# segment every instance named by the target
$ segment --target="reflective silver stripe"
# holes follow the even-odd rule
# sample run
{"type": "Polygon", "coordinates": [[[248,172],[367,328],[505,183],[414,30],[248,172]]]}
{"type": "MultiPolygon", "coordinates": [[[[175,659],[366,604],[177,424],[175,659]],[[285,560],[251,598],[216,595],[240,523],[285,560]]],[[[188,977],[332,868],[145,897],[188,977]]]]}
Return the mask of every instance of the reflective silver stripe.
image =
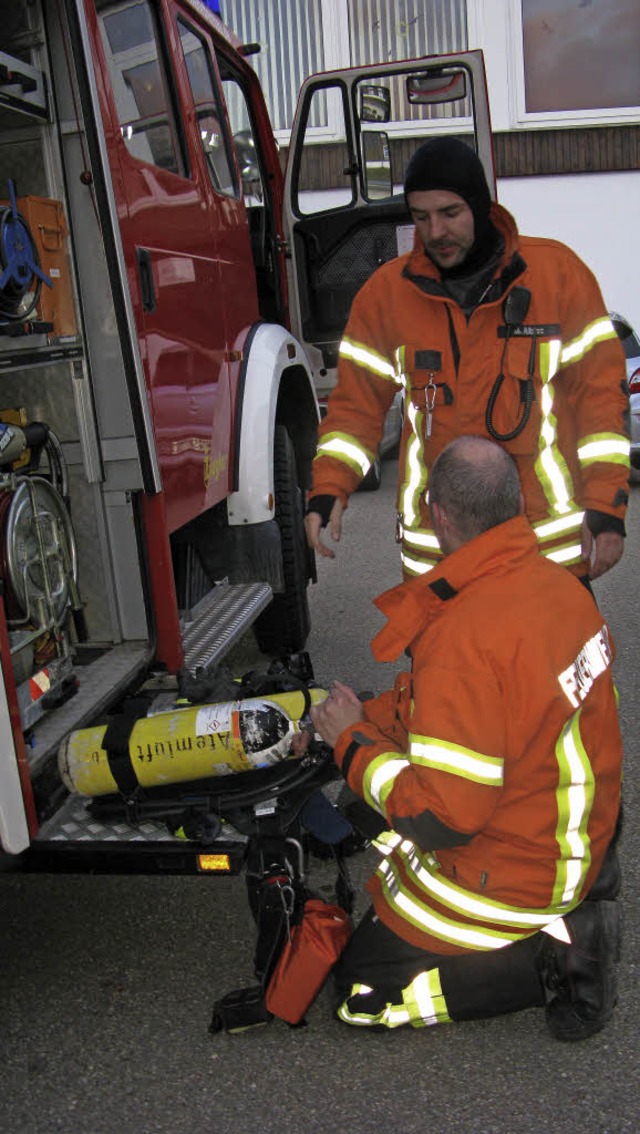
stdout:
{"type": "Polygon", "coordinates": [[[339,346],[339,355],[344,358],[352,360],[362,367],[371,371],[381,377],[396,381],[396,371],[394,367],[387,359],[366,347],[344,337],[339,346]]]}
{"type": "Polygon", "coordinates": [[[496,786],[502,786],[504,775],[504,763],[502,758],[481,754],[462,746],[458,746],[448,742],[410,734],[410,745],[409,749],[412,762],[417,764],[460,776],[475,782],[496,786]]]}
{"type": "Polygon", "coordinates": [[[368,1026],[381,1025],[392,1029],[410,1023],[414,1028],[452,1022],[442,989],[439,968],[420,972],[409,985],[402,990],[403,1004],[393,1004],[389,1002],[377,1013],[368,1013],[362,1010],[352,1010],[349,1005],[349,1001],[357,996],[365,997],[374,991],[366,985],[354,984],[348,996],[338,1010],[338,1016],[346,1023],[357,1026],[368,1026]]]}
{"type": "Polygon", "coordinates": [[[397,775],[410,765],[408,759],[398,757],[397,753],[385,753],[378,756],[368,764],[363,777],[363,791],[367,802],[384,814],[386,800],[392,789],[397,775]]]}
{"type": "Polygon", "coordinates": [[[409,1013],[411,1023],[413,1027],[431,1026],[443,1023],[451,1022],[441,984],[439,968],[434,968],[418,974],[414,979],[403,991],[403,1001],[409,1013]]]}
{"type": "Polygon", "coordinates": [[[352,1012],[349,1008],[347,1000],[338,1009],[337,1015],[345,1023],[356,1026],[368,1026],[381,1025],[391,1029],[410,1023],[409,1014],[404,1006],[397,1006],[389,1004],[380,1012],[375,1014],[368,1014],[361,1012],[352,1012]]]}
{"type": "Polygon", "coordinates": [[[371,465],[371,461],[365,452],[355,444],[340,436],[331,435],[325,439],[322,439],[318,445],[316,458],[322,456],[330,456],[343,461],[356,469],[365,476],[371,465]]]}
{"type": "Polygon", "coordinates": [[[577,563],[581,561],[582,557],[581,543],[575,543],[575,534],[580,532],[585,513],[581,511],[574,511],[568,515],[555,520],[539,522],[533,525],[535,534],[537,538],[540,552],[546,557],[557,563],[566,564],[577,563]],[[565,540],[563,544],[558,544],[558,537],[565,535],[565,540]],[[553,546],[549,548],[544,545],[546,541],[553,542],[553,546]]]}
{"type": "Polygon", "coordinates": [[[425,574],[436,565],[433,563],[427,563],[411,559],[403,553],[401,553],[401,559],[402,565],[405,571],[412,574],[417,575],[425,574]]]}
{"type": "Polygon", "coordinates": [[[557,792],[558,824],[556,835],[560,851],[553,897],[555,905],[565,905],[574,901],[579,894],[591,862],[591,845],[587,831],[588,821],[593,803],[595,783],[593,771],[580,734],[580,717],[583,710],[579,709],[566,725],[556,745],[556,756],[559,766],[560,780],[557,792]]]}
{"type": "Polygon", "coordinates": [[[407,405],[407,416],[411,426],[412,432],[405,449],[405,467],[406,479],[401,495],[401,509],[405,525],[409,527],[416,522],[419,516],[419,501],[427,482],[427,473],[424,461],[422,437],[422,422],[424,415],[410,400],[407,405]]]}
{"type": "Polygon", "coordinates": [[[407,919],[415,926],[440,939],[472,949],[495,949],[504,947],[519,939],[519,934],[496,931],[457,922],[431,910],[402,889],[393,859],[387,858],[378,866],[377,875],[381,882],[385,897],[390,906],[402,917],[407,919]]]}
{"type": "Polygon", "coordinates": [[[543,384],[540,397],[541,415],[541,423],[539,445],[539,452],[535,465],[537,475],[549,504],[557,514],[566,513],[571,510],[573,485],[566,463],[557,447],[556,419],[553,413],[553,378],[557,372],[561,346],[560,340],[555,339],[540,344],[540,370],[543,384]]]}
{"type": "Polygon", "coordinates": [[[584,512],[580,511],[570,515],[557,519],[538,522],[533,525],[536,536],[539,541],[553,538],[563,533],[573,531],[581,527],[584,516],[584,512]]]}
{"type": "Polygon", "coordinates": [[[565,345],[561,351],[560,363],[563,367],[581,358],[598,342],[616,338],[616,333],[610,318],[600,318],[588,326],[578,337],[565,345]]]}
{"type": "Polygon", "coordinates": [[[582,553],[581,544],[574,544],[565,548],[557,548],[550,551],[545,551],[541,549],[545,557],[557,563],[562,564],[576,563],[582,561],[582,553]]]}
{"type": "Polygon", "coordinates": [[[580,444],[577,451],[580,462],[585,465],[599,461],[607,460],[628,465],[630,456],[630,441],[617,434],[602,433],[584,439],[580,444]]]}
{"type": "MultiPolygon", "coordinates": [[[[453,915],[457,914],[491,923],[502,923],[523,929],[541,928],[559,916],[558,902],[544,910],[513,906],[483,898],[444,878],[433,855],[420,852],[410,840],[403,839],[395,832],[381,834],[378,839],[403,860],[407,874],[429,895],[448,908],[453,915]]],[[[425,909],[411,894],[408,898],[418,911],[425,909]]],[[[388,859],[379,866],[377,874],[381,875],[384,868],[392,866],[388,859]]],[[[444,926],[449,934],[455,924],[444,918],[444,926]]],[[[518,934],[509,936],[509,940],[517,939],[518,934]]],[[[433,932],[432,926],[427,926],[428,932],[433,932]]],[[[459,940],[459,937],[447,937],[451,940],[459,940]]],[[[501,940],[501,944],[508,944],[508,940],[501,940]]],[[[391,892],[394,884],[388,883],[391,892]]],[[[437,937],[447,935],[438,932],[437,937]]],[[[420,916],[416,924],[421,924],[420,916]]],[[[470,927],[464,926],[465,931],[470,927]]]]}
{"type": "Polygon", "coordinates": [[[440,553],[440,546],[435,533],[427,529],[413,529],[403,528],[403,541],[408,544],[417,549],[421,548],[432,549],[440,553]]]}

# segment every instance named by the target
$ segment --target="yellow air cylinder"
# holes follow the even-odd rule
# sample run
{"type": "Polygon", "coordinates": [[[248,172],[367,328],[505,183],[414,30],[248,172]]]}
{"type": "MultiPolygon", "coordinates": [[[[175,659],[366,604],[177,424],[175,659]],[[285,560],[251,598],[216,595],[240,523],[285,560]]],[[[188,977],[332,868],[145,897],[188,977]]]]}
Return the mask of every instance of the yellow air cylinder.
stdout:
{"type": "MultiPolygon", "coordinates": [[[[312,729],[309,718],[303,719],[305,700],[303,692],[295,691],[230,702],[184,707],[138,719],[133,726],[128,743],[129,759],[138,784],[145,788],[232,774],[269,766],[296,754],[292,749],[295,735],[312,729]]],[[[68,791],[91,797],[119,792],[118,785],[111,771],[109,754],[103,746],[107,725],[73,731],[63,742],[58,752],[58,764],[61,777],[68,791]]],[[[310,692],[312,704],[319,703],[328,695],[324,689],[312,688],[310,692]]]]}

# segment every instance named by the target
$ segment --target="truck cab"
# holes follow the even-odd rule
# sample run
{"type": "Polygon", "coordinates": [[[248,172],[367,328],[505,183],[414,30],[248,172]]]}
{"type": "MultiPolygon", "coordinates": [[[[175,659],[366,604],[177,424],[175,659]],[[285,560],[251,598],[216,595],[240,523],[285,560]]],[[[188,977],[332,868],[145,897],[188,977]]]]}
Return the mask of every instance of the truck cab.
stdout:
{"type": "Polygon", "coordinates": [[[164,824],[136,824],[134,810],[118,828],[93,820],[86,801],[65,788],[57,759],[72,734],[113,718],[130,699],[151,688],[192,701],[238,639],[252,627],[260,648],[270,658],[301,651],[310,629],[307,586],[315,580],[315,564],[305,542],[303,516],[322,400],[334,382],[338,347],[353,295],[375,267],[401,249],[410,225],[401,191],[404,143],[392,123],[407,110],[428,122],[448,101],[461,109],[488,170],[492,163],[482,57],[477,53],[312,76],[302,88],[285,177],[260,86],[249,60],[255,45],[243,45],[200,0],[0,0],[4,34],[0,62],[0,591],[0,846],[12,863],[35,869],[200,869],[199,846],[176,839],[164,824]],[[328,108],[340,117],[342,140],[321,155],[313,130],[328,108]]]}

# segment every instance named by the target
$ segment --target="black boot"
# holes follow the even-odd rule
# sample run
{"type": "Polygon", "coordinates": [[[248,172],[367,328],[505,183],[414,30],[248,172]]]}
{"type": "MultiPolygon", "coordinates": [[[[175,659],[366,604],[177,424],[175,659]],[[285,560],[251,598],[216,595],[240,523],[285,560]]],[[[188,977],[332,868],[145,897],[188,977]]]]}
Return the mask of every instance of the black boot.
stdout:
{"type": "Polygon", "coordinates": [[[616,966],[620,953],[620,908],[615,901],[595,901],[587,900],[563,919],[571,936],[571,945],[549,938],[542,953],[542,973],[545,984],[552,996],[546,1007],[546,1018],[549,1029],[557,1039],[565,1041],[578,1041],[599,1032],[612,1016],[617,996],[616,966]]]}

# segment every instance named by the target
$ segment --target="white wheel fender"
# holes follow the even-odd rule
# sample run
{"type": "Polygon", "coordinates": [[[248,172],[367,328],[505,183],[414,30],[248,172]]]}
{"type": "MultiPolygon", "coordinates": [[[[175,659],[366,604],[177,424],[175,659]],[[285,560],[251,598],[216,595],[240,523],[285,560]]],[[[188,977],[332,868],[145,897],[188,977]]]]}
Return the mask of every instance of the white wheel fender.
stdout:
{"type": "Polygon", "coordinates": [[[246,362],[242,400],[239,406],[240,420],[240,436],[238,490],[227,497],[228,523],[233,526],[258,523],[273,519],[275,512],[273,462],[274,436],[278,393],[283,372],[292,366],[302,367],[313,392],[313,381],[307,358],[301,344],[285,329],[275,324],[260,324],[252,337],[246,362]]]}

